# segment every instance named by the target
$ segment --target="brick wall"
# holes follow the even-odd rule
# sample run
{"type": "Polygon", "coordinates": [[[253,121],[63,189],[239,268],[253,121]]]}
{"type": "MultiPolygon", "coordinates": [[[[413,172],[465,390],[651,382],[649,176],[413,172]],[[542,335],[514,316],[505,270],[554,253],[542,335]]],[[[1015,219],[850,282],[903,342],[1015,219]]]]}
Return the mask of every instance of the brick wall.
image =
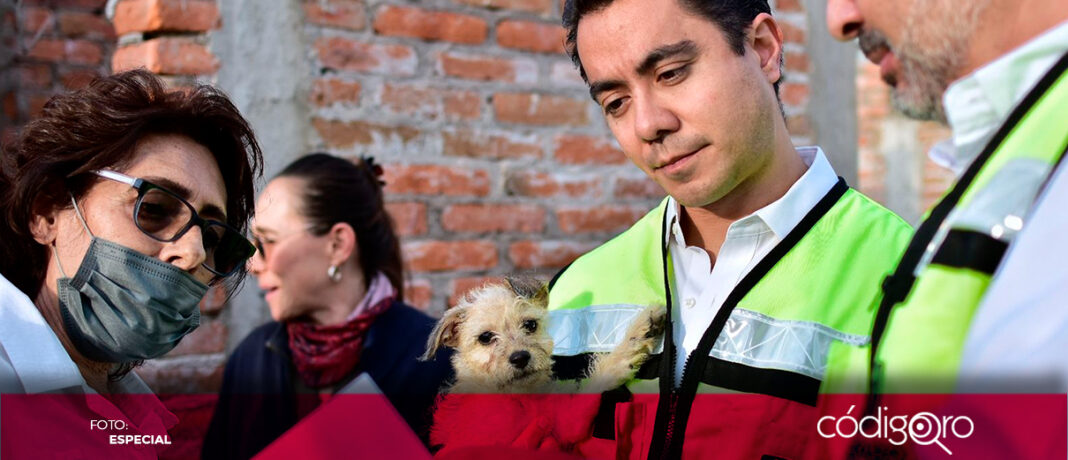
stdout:
{"type": "Polygon", "coordinates": [[[934,144],[950,137],[949,129],[935,122],[921,122],[907,119],[892,109],[890,101],[890,88],[880,79],[878,67],[858,55],[857,101],[859,141],[859,190],[894,210],[911,222],[916,223],[923,213],[939,199],[954,179],[952,172],[935,164],[928,158],[927,153],[934,144]]]}
{"type": "Polygon", "coordinates": [[[103,10],[106,0],[28,0],[22,1],[2,0],[0,4],[0,100],[2,107],[0,129],[3,140],[9,140],[24,123],[38,114],[49,97],[58,92],[83,87],[96,76],[108,73],[107,61],[114,47],[115,35],[111,23],[104,17],[103,10]]]}

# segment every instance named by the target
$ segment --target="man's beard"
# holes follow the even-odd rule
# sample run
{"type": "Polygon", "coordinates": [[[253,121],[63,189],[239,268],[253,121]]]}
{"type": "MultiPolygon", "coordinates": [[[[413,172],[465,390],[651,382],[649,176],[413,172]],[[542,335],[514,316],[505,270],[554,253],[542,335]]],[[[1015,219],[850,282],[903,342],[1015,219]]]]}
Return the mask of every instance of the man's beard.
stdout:
{"type": "MultiPolygon", "coordinates": [[[[908,117],[921,120],[932,120],[946,123],[946,115],[942,100],[943,94],[951,83],[962,76],[970,43],[980,16],[991,0],[980,0],[960,2],[941,0],[916,0],[905,23],[900,42],[893,50],[900,67],[892,94],[892,102],[895,108],[908,117]]],[[[860,37],[861,47],[890,46],[884,35],[875,30],[864,30],[860,37]]]]}

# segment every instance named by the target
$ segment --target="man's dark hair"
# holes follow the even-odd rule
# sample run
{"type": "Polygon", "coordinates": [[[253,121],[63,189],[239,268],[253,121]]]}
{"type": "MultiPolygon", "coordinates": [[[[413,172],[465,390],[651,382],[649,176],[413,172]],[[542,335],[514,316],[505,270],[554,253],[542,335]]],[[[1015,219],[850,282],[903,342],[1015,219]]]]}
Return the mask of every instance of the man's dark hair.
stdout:
{"type": "Polygon", "coordinates": [[[348,223],[354,230],[356,235],[360,267],[368,285],[378,272],[382,272],[396,290],[397,300],[404,300],[403,262],[399,241],[391,218],[385,208],[383,195],[382,170],[371,158],[364,158],[355,162],[324,153],[313,153],[300,158],[284,168],[276,177],[298,178],[304,180],[302,202],[298,212],[309,220],[312,227],[311,232],[317,235],[326,234],[335,223],[348,223]]]}
{"type": "MultiPolygon", "coordinates": [[[[51,98],[45,105],[40,116],[26,125],[16,140],[5,148],[0,160],[0,273],[30,298],[35,298],[41,289],[48,263],[48,249],[34,239],[29,227],[34,215],[53,209],[71,208],[71,195],[80,199],[99,178],[87,173],[101,169],[122,169],[132,161],[137,143],[150,134],[174,134],[186,136],[210,151],[222,175],[227,195],[226,201],[227,223],[243,232],[253,211],[255,197],[254,180],[262,170],[262,154],[249,124],[225,95],[213,87],[202,85],[187,89],[167,90],[160,79],[146,70],[138,69],[96,79],[86,88],[51,98]]],[[[243,268],[225,281],[228,293],[232,293],[246,272],[243,268]]]]}
{"type": "MultiPolygon", "coordinates": [[[[744,45],[747,31],[754,18],[761,13],[772,13],[767,0],[672,0],[678,2],[685,10],[704,18],[717,25],[732,50],[739,55],[744,55],[745,51],[744,45]]],[[[567,33],[565,44],[566,51],[578,69],[584,81],[588,80],[577,49],[577,30],[579,22],[584,16],[601,10],[609,6],[614,0],[567,0],[564,7],[562,21],[567,33]]],[[[776,82],[774,86],[777,95],[780,82],[776,82]]]]}

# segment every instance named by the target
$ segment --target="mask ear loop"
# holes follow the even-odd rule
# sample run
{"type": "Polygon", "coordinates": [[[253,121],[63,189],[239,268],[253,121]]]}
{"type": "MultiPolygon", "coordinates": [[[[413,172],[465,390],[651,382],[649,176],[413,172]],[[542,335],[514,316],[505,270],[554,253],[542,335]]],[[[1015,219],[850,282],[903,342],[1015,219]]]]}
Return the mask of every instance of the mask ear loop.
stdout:
{"type": "MultiPolygon", "coordinates": [[[[95,236],[88,227],[83,215],[82,214],[73,194],[70,194],[72,204],[82,226],[91,237],[95,238],[95,236]]],[[[53,254],[61,274],[64,278],[68,277],[63,269],[62,264],[58,256],[58,251],[55,245],[55,241],[53,240],[52,244],[53,254]]]]}

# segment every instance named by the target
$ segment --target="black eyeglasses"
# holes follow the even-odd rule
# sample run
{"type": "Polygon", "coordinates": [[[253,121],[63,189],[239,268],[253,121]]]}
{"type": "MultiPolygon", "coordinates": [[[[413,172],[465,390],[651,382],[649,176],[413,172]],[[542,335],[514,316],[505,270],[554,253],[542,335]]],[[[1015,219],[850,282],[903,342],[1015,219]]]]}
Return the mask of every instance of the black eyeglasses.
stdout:
{"type": "Polygon", "coordinates": [[[91,171],[100,177],[128,184],[139,192],[134,206],[133,219],[137,227],[145,234],[158,241],[165,242],[176,241],[195,225],[201,229],[203,245],[206,253],[206,258],[203,266],[216,276],[223,277],[231,275],[244,265],[256,250],[252,243],[237,230],[221,221],[201,218],[191,204],[173,192],[150,182],[108,170],[91,171]]]}

